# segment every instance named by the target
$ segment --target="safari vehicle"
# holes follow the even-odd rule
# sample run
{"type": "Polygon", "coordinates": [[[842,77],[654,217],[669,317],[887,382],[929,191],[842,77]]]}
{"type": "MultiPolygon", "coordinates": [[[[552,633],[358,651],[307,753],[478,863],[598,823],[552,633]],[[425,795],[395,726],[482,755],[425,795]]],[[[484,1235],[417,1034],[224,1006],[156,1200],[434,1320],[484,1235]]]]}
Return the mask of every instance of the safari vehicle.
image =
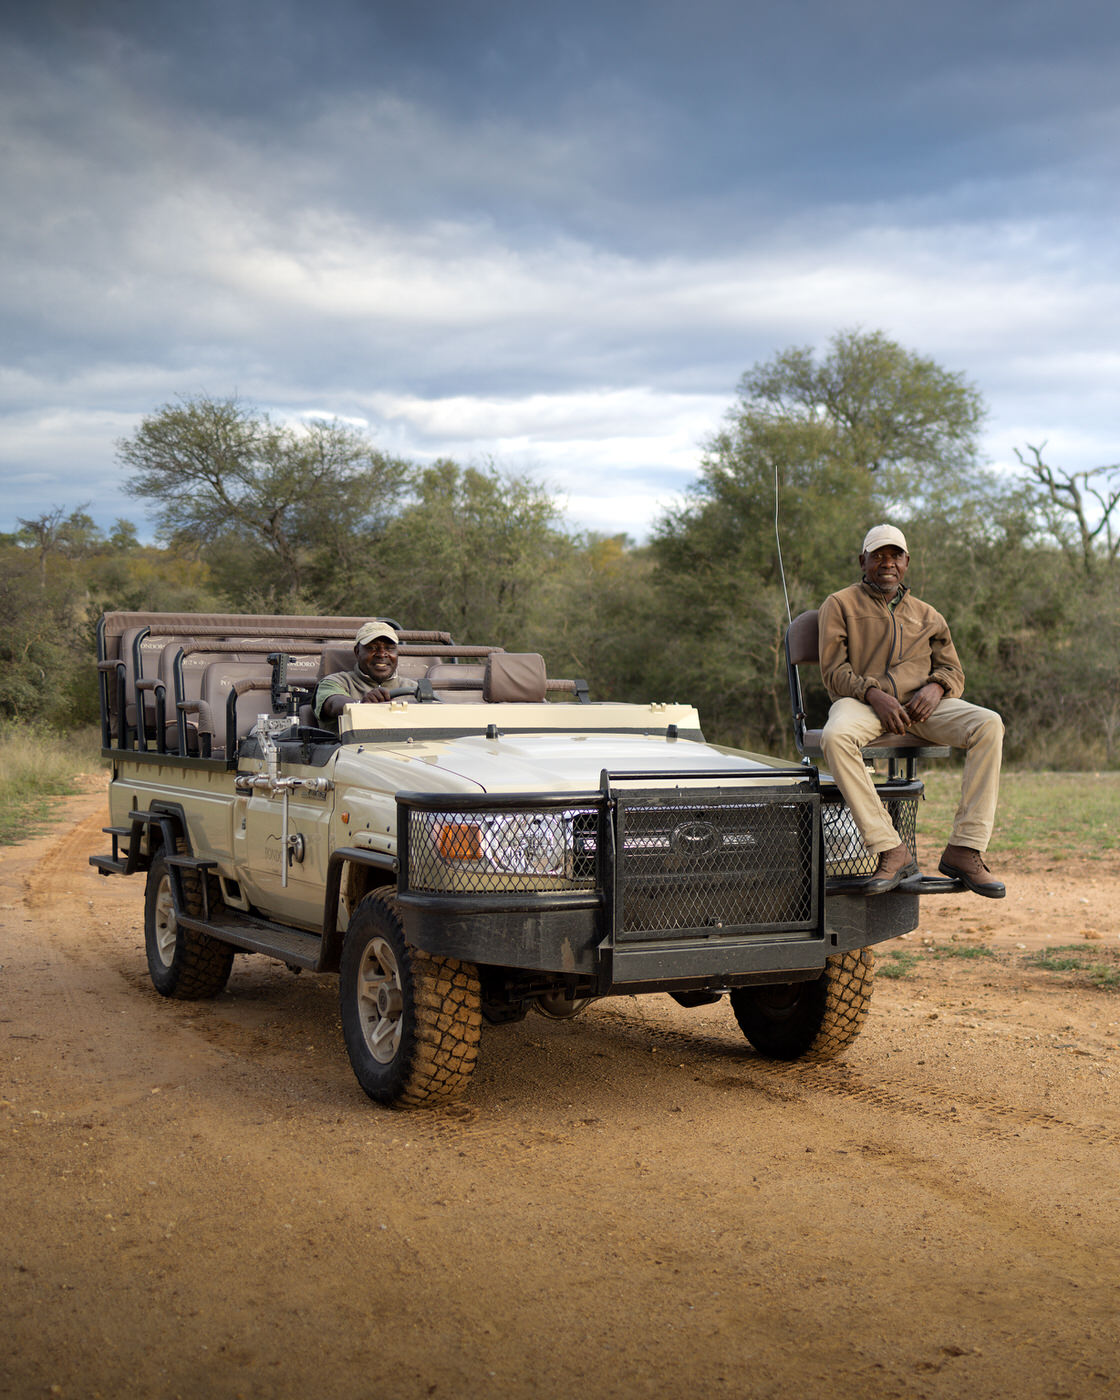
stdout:
{"type": "MultiPolygon", "coordinates": [[[[225,988],[236,956],[262,953],[293,969],[339,974],[342,1032],[361,1089],[381,1104],[410,1105],[463,1092],[475,1067],[483,1025],[518,1020],[530,1010],[567,1018],[598,997],[667,992],[686,1008],[727,1000],[745,1036],[762,1056],[830,1058],[854,1039],[867,1013],[874,969],[871,946],[916,926],[918,895],[905,889],[868,899],[860,888],[875,867],[833,785],[815,768],[705,743],[697,710],[685,703],[593,703],[582,681],[550,679],[540,655],[456,644],[446,632],[400,630],[400,673],[417,681],[417,694],[345,709],[336,735],[315,727],[311,703],[318,677],[353,665],[353,637],[365,618],[117,612],[104,615],[97,629],[103,754],[111,763],[109,853],[90,857],[102,875],[145,873],[145,944],[150,977],[159,994],[179,999],[212,998],[225,988]]],[[[892,778],[883,790],[900,832],[913,848],[919,781],[892,778]]]]}

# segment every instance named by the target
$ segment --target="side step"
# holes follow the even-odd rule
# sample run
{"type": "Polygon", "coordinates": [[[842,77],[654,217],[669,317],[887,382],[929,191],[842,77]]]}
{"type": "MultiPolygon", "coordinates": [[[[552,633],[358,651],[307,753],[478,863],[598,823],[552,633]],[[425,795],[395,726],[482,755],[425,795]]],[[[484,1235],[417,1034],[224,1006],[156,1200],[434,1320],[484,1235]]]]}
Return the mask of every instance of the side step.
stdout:
{"type": "Polygon", "coordinates": [[[127,858],[116,858],[106,855],[95,855],[89,857],[89,864],[98,870],[101,875],[119,874],[123,875],[127,873],[127,858]]]}
{"type": "MultiPolygon", "coordinates": [[[[896,888],[896,892],[920,895],[945,894],[964,892],[967,888],[962,881],[950,877],[926,875],[920,873],[901,881],[896,888]]],[[[831,878],[826,880],[826,895],[863,894],[870,876],[855,878],[831,878]]]]}
{"type": "Polygon", "coordinates": [[[106,826],[101,830],[112,837],[112,854],[89,856],[89,862],[101,875],[118,874],[124,875],[131,873],[128,867],[128,855],[120,856],[118,843],[123,840],[131,842],[133,831],[132,826],[106,826]]]}
{"type": "Polygon", "coordinates": [[[909,893],[920,894],[939,894],[964,892],[967,888],[960,879],[938,875],[924,875],[920,873],[901,882],[898,888],[909,893]]]}
{"type": "Polygon", "coordinates": [[[322,947],[322,935],[292,928],[250,915],[231,916],[227,913],[208,920],[185,915],[178,916],[177,921],[181,927],[209,935],[244,951],[270,956],[288,965],[313,971],[318,970],[322,947]]]}

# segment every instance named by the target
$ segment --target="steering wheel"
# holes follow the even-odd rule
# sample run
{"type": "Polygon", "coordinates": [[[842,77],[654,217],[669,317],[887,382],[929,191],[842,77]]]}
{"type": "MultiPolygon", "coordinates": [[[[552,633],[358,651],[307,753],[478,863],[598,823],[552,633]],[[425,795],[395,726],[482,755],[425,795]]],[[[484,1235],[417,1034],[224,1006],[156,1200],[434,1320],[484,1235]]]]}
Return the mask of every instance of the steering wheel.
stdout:
{"type": "Polygon", "coordinates": [[[418,682],[416,689],[401,687],[395,687],[388,692],[390,699],[405,698],[411,698],[418,702],[440,703],[434,693],[430,683],[423,679],[418,682]]]}

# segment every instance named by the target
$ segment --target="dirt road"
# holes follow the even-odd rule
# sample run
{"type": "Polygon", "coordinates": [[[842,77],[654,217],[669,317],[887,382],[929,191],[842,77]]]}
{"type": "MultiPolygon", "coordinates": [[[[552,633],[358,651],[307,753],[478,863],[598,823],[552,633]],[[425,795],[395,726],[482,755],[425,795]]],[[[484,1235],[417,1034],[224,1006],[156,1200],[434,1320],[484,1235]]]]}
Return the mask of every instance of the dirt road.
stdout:
{"type": "Polygon", "coordinates": [[[292,974],[262,959],[239,959],[228,991],[213,1003],[167,1003],[150,989],[143,957],[141,880],[100,879],[86,859],[104,846],[102,798],[82,797],[49,837],[0,854],[0,1211],[0,1395],[83,1397],[339,1397],[791,1397],[1114,1397],[1120,1390],[1120,1103],[1120,994],[1027,966],[1030,948],[1073,941],[1114,956],[1120,934],[1120,874],[1006,867],[1011,894],[1001,904],[965,896],[923,906],[923,929],[895,948],[923,953],[905,979],[878,981],[869,1024],[845,1058],[823,1066],[772,1066],[752,1054],[725,1005],[688,1011],[661,997],[602,1002],[570,1024],[529,1019],[487,1031],[471,1094],[461,1105],[411,1113],[375,1109],[356,1087],[340,1040],[334,979],[292,974]],[[983,943],[996,957],[943,956],[983,943]]]}

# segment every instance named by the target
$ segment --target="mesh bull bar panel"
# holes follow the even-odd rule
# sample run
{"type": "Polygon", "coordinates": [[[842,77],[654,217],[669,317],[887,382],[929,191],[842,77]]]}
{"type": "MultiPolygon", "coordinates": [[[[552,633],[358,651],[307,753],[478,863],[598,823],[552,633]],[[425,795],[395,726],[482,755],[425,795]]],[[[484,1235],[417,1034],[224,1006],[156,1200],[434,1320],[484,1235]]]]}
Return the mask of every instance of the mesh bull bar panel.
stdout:
{"type": "Polygon", "coordinates": [[[798,769],[761,771],[759,786],[730,786],[740,775],[723,771],[674,775],[669,779],[689,786],[614,789],[611,782],[666,781],[663,774],[603,774],[602,785],[616,813],[612,879],[614,946],[655,941],[783,933],[816,933],[820,925],[820,799],[814,772],[798,769]],[[797,786],[772,780],[796,777],[797,786]]]}

